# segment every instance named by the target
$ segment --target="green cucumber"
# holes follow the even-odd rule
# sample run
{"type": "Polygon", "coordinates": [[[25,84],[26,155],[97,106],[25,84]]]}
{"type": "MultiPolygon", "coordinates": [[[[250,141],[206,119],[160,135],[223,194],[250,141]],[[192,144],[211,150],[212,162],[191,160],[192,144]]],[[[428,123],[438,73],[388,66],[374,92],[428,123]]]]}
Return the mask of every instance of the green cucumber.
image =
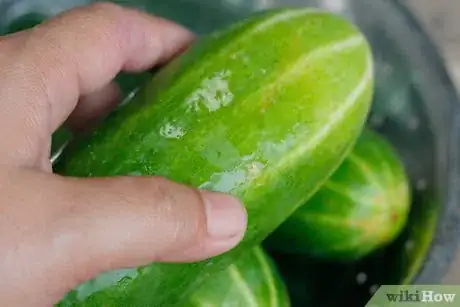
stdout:
{"type": "Polygon", "coordinates": [[[357,260],[390,243],[401,233],[407,221],[411,205],[410,183],[403,164],[393,146],[383,137],[370,130],[365,130],[358,140],[355,147],[338,169],[312,198],[311,198],[277,229],[266,241],[270,248],[293,253],[307,253],[315,257],[339,260],[357,260]]]}
{"type": "Polygon", "coordinates": [[[291,254],[270,250],[269,255],[274,262],[288,290],[292,307],[319,306],[337,307],[356,306],[365,306],[378,288],[382,285],[411,285],[419,273],[430,249],[437,225],[439,202],[431,189],[420,191],[413,189],[413,201],[409,218],[403,231],[392,243],[356,261],[348,262],[338,262],[325,259],[315,258],[305,254],[291,254]]]}
{"type": "Polygon", "coordinates": [[[262,247],[258,246],[246,252],[240,256],[236,262],[232,264],[224,271],[217,274],[202,285],[196,293],[192,294],[190,298],[184,307],[232,306],[275,307],[290,307],[290,302],[286,287],[283,280],[279,274],[278,269],[269,255],[264,251],[262,247]]]}
{"type": "Polygon", "coordinates": [[[246,206],[249,217],[248,229],[242,242],[229,252],[209,260],[190,264],[154,264],[129,270],[107,272],[69,292],[60,302],[61,306],[176,306],[187,299],[206,280],[235,262],[241,253],[258,245],[314,193],[338,167],[350,150],[364,127],[370,109],[373,92],[373,60],[371,50],[365,37],[354,25],[339,16],[309,8],[282,8],[257,13],[250,17],[202,38],[191,48],[163,68],[135,94],[132,101],[117,109],[94,132],[90,138],[76,142],[64,152],[54,169],[57,174],[80,177],[130,175],[150,175],[161,176],[199,188],[230,193],[240,198],[246,206]]]}

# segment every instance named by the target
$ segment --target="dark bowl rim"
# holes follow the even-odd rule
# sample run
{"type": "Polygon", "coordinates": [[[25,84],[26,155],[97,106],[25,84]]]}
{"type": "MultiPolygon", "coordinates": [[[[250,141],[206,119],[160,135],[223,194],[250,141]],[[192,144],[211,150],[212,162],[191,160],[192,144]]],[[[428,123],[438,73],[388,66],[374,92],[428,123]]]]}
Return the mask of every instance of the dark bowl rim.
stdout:
{"type": "MultiPolygon", "coordinates": [[[[447,194],[443,200],[438,217],[435,233],[422,265],[412,280],[412,284],[430,284],[441,283],[454,260],[460,237],[460,204],[458,204],[458,198],[460,187],[455,183],[459,182],[460,176],[455,171],[459,169],[456,157],[450,157],[446,168],[455,170],[449,175],[448,184],[446,188],[447,194]]],[[[460,101],[458,89],[455,85],[449,72],[446,65],[446,60],[442,54],[441,50],[416,16],[405,0],[393,0],[395,7],[403,16],[409,27],[418,34],[420,46],[423,46],[423,52],[430,60],[430,68],[442,81],[443,87],[449,98],[446,102],[450,104],[450,109],[456,111],[452,114],[451,121],[448,126],[451,130],[447,139],[452,141],[446,144],[449,148],[448,153],[458,153],[460,147],[452,142],[460,140],[460,101]]]]}

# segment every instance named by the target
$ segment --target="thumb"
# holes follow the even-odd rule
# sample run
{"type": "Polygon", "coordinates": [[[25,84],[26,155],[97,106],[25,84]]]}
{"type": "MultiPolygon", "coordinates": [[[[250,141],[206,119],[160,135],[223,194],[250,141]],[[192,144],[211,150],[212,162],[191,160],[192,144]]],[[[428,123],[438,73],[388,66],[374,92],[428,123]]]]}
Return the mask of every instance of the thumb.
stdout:
{"type": "Polygon", "coordinates": [[[21,185],[28,181],[27,187],[33,187],[28,195],[35,195],[35,200],[20,200],[28,205],[20,206],[29,213],[26,222],[31,233],[15,240],[14,256],[3,263],[6,270],[13,269],[11,276],[16,276],[16,287],[9,285],[15,291],[31,294],[33,307],[55,302],[71,289],[105,271],[143,265],[153,262],[174,262],[202,260],[222,253],[234,247],[242,238],[246,228],[246,212],[239,201],[227,195],[202,191],[158,177],[121,177],[84,179],[59,177],[51,174],[36,173],[21,178],[21,185]],[[35,293],[30,293],[32,289],[37,289],[35,293]],[[35,259],[30,262],[31,254],[35,259]]]}
{"type": "Polygon", "coordinates": [[[117,178],[89,179],[65,179],[65,187],[61,188],[63,198],[68,197],[66,202],[69,209],[68,213],[55,223],[55,233],[76,239],[71,248],[76,248],[75,252],[84,251],[83,259],[89,259],[88,267],[104,265],[107,269],[144,264],[153,261],[193,261],[200,260],[220,254],[235,246],[242,238],[246,223],[244,207],[235,199],[223,194],[197,190],[159,177],[121,177],[117,178]]]}

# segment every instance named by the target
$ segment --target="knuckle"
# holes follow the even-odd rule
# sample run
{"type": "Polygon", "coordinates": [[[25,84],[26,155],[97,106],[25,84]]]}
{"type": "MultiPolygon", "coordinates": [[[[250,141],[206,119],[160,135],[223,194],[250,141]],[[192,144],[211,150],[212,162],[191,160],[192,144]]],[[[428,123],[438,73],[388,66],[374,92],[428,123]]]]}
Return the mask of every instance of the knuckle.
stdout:
{"type": "Polygon", "coordinates": [[[172,185],[172,182],[164,178],[160,177],[155,177],[153,182],[154,183],[150,185],[150,190],[157,202],[171,205],[175,201],[174,196],[174,190],[171,185],[172,185]]]}
{"type": "Polygon", "coordinates": [[[157,205],[161,206],[162,213],[168,218],[172,220],[177,221],[176,226],[176,234],[184,239],[188,241],[199,241],[206,233],[206,226],[205,205],[198,191],[185,185],[170,181],[167,179],[159,177],[153,179],[155,182],[154,187],[151,191],[157,205]]]}
{"type": "Polygon", "coordinates": [[[124,189],[116,188],[123,195],[115,198],[120,199],[120,205],[132,204],[133,200],[138,206],[140,214],[145,217],[144,221],[147,228],[154,227],[157,231],[162,233],[163,240],[167,240],[171,247],[180,249],[203,241],[207,234],[205,211],[204,203],[198,191],[185,185],[175,182],[163,177],[135,177],[120,177],[121,181],[115,180],[124,189]]]}

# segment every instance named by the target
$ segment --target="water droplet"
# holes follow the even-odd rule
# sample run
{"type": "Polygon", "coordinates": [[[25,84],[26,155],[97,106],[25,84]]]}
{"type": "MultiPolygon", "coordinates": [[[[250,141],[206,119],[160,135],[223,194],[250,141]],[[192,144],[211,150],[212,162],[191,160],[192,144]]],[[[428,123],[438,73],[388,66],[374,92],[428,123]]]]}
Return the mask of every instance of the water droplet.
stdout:
{"type": "Polygon", "coordinates": [[[119,104],[118,106],[119,108],[122,107],[131,101],[131,100],[136,94],[139,90],[139,88],[136,88],[127,95],[126,96],[119,104]]]}
{"type": "Polygon", "coordinates": [[[419,178],[421,179],[418,179],[415,186],[418,191],[422,191],[426,189],[427,187],[427,181],[423,178],[419,178]]]}
{"type": "Polygon", "coordinates": [[[160,135],[166,138],[180,139],[181,138],[186,134],[183,128],[182,128],[171,123],[167,123],[161,127],[160,130],[160,135]]]}
{"type": "Polygon", "coordinates": [[[357,283],[361,285],[364,284],[367,280],[367,274],[363,272],[361,272],[357,274],[356,279],[357,283]]]}
{"type": "Polygon", "coordinates": [[[265,165],[260,162],[256,161],[251,163],[248,165],[248,170],[250,175],[254,176],[254,177],[259,175],[264,167],[264,166],[265,165]]]}
{"type": "Polygon", "coordinates": [[[189,110],[198,111],[200,110],[200,104],[207,108],[209,112],[214,112],[223,107],[228,105],[232,102],[234,97],[233,93],[229,90],[229,82],[225,79],[231,75],[231,71],[225,71],[215,74],[213,77],[203,80],[199,89],[192,93],[190,97],[186,100],[189,110]]]}
{"type": "Polygon", "coordinates": [[[416,117],[413,117],[409,118],[408,124],[408,128],[413,131],[417,130],[419,128],[420,124],[420,120],[416,117]]]}
{"type": "Polygon", "coordinates": [[[370,294],[375,294],[379,288],[379,286],[377,285],[372,285],[369,289],[370,294]]]}
{"type": "Polygon", "coordinates": [[[381,127],[384,122],[385,119],[383,115],[377,114],[373,114],[370,118],[370,123],[371,127],[377,128],[381,127]]]}
{"type": "Polygon", "coordinates": [[[415,241],[409,240],[405,243],[405,249],[409,251],[410,250],[414,248],[415,245],[414,242],[415,241]]]}

